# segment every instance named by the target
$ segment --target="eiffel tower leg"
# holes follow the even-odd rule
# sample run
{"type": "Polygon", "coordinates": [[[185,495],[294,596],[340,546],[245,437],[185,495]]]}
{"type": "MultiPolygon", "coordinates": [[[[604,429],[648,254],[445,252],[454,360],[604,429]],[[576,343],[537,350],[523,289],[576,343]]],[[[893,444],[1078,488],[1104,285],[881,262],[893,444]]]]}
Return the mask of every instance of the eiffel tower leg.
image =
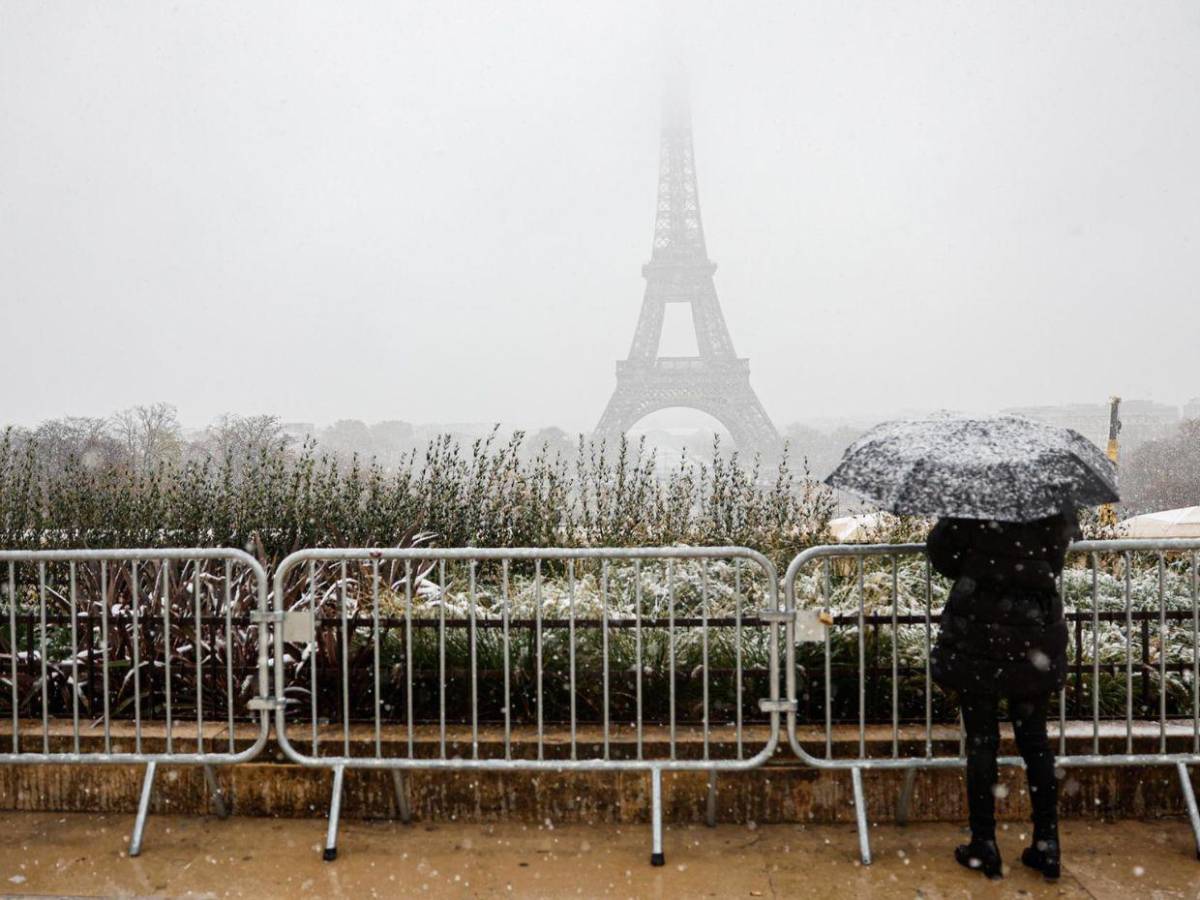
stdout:
{"type": "Polygon", "coordinates": [[[728,357],[735,357],[733,344],[710,279],[706,285],[698,285],[696,291],[697,299],[691,304],[698,351],[701,356],[728,357]]]}
{"type": "Polygon", "coordinates": [[[629,359],[653,360],[657,354],[660,345],[664,319],[664,303],[652,283],[647,288],[631,347],[629,359]]]}
{"type": "Polygon", "coordinates": [[[595,430],[595,436],[601,440],[616,441],[638,417],[639,398],[624,385],[619,384],[606,407],[595,430]]]}

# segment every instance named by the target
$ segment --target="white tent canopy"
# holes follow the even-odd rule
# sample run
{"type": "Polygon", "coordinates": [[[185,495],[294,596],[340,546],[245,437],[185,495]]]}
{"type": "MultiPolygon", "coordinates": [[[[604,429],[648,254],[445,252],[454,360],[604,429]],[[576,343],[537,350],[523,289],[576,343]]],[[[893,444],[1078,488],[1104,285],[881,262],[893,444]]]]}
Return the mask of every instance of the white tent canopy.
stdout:
{"type": "Polygon", "coordinates": [[[842,516],[831,519],[828,528],[837,542],[860,542],[872,539],[878,539],[883,531],[898,520],[895,516],[881,512],[842,516]]]}
{"type": "Polygon", "coordinates": [[[1127,519],[1120,523],[1120,536],[1134,538],[1200,538],[1200,506],[1189,507],[1144,514],[1127,519]]]}

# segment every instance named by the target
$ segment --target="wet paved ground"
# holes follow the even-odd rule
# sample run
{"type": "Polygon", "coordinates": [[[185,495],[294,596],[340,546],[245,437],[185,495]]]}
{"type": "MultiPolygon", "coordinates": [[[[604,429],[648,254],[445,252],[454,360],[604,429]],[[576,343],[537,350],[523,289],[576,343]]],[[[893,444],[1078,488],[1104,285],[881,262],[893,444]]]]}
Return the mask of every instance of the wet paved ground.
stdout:
{"type": "Polygon", "coordinates": [[[1001,850],[1015,866],[1001,882],[990,882],[953,864],[949,854],[961,835],[953,825],[880,826],[872,830],[876,862],[868,868],[856,863],[856,834],[847,826],[685,827],[666,832],[667,867],[654,869],[648,865],[648,828],[611,826],[421,825],[349,821],[342,825],[339,860],[327,864],[319,858],[324,826],[319,820],[217,819],[158,816],[150,821],[143,856],[132,860],[124,853],[133,817],[77,814],[6,813],[0,856],[0,890],[10,895],[123,896],[538,897],[869,897],[894,898],[1007,897],[1200,897],[1200,867],[1187,823],[1176,820],[1107,824],[1069,823],[1064,831],[1066,874],[1053,886],[1018,864],[1022,828],[1010,825],[1001,835],[1001,850]]]}

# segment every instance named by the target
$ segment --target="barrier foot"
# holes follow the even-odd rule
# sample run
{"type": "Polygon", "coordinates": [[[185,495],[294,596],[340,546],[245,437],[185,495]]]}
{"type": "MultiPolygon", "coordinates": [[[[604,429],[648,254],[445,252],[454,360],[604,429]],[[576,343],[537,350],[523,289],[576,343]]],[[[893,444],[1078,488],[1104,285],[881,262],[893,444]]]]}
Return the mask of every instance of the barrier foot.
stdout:
{"type": "Polygon", "coordinates": [[[665,857],[663,850],[662,797],[661,780],[661,770],[657,768],[651,768],[651,809],[652,843],[651,866],[665,866],[665,857]]]}
{"type": "Polygon", "coordinates": [[[326,842],[323,854],[324,861],[334,861],[337,857],[337,836],[343,790],[344,766],[335,766],[333,772],[333,785],[326,842]]]}
{"type": "Polygon", "coordinates": [[[861,768],[855,766],[851,771],[857,826],[862,864],[871,865],[871,857],[865,796],[863,789],[861,768]]]}
{"type": "Polygon", "coordinates": [[[203,771],[205,779],[216,814],[221,820],[229,817],[229,810],[225,800],[225,795],[219,784],[214,767],[210,765],[203,765],[203,771]]]}
{"type": "Polygon", "coordinates": [[[917,772],[916,768],[909,768],[904,770],[904,778],[897,805],[896,820],[897,825],[904,826],[908,824],[909,820],[910,806],[917,772]]]}
{"type": "Polygon", "coordinates": [[[1190,778],[1187,766],[1184,762],[1178,762],[1177,768],[1184,797],[1197,848],[1197,858],[1200,859],[1200,811],[1197,806],[1197,802],[1190,778]]]}
{"type": "Polygon", "coordinates": [[[708,777],[708,785],[706,815],[706,825],[709,827],[715,827],[717,814],[717,774],[716,770],[710,770],[708,777]]]}
{"type": "Polygon", "coordinates": [[[412,820],[407,777],[405,773],[396,769],[392,769],[392,778],[396,803],[397,814],[403,824],[411,824],[412,820]]]}
{"type": "Polygon", "coordinates": [[[145,828],[157,765],[153,760],[147,764],[143,781],[142,788],[131,841],[129,855],[135,857],[140,855],[142,846],[145,828]]]}

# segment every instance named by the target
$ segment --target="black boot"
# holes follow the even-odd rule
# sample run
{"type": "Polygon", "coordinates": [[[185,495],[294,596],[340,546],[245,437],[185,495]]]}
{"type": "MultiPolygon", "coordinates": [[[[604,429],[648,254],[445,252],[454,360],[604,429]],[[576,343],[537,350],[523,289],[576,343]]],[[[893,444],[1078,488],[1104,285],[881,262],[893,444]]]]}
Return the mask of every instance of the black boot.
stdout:
{"type": "Polygon", "coordinates": [[[1050,880],[1059,879],[1061,872],[1061,854],[1057,826],[1053,826],[1041,831],[1035,830],[1033,844],[1023,851],[1021,859],[1023,864],[1029,867],[1042,872],[1045,878],[1050,880]]]}
{"type": "Polygon", "coordinates": [[[967,868],[980,871],[990,879],[1000,878],[1002,874],[1002,863],[997,844],[994,840],[980,840],[973,837],[969,844],[959,845],[954,852],[955,859],[961,865],[967,868]]]}

